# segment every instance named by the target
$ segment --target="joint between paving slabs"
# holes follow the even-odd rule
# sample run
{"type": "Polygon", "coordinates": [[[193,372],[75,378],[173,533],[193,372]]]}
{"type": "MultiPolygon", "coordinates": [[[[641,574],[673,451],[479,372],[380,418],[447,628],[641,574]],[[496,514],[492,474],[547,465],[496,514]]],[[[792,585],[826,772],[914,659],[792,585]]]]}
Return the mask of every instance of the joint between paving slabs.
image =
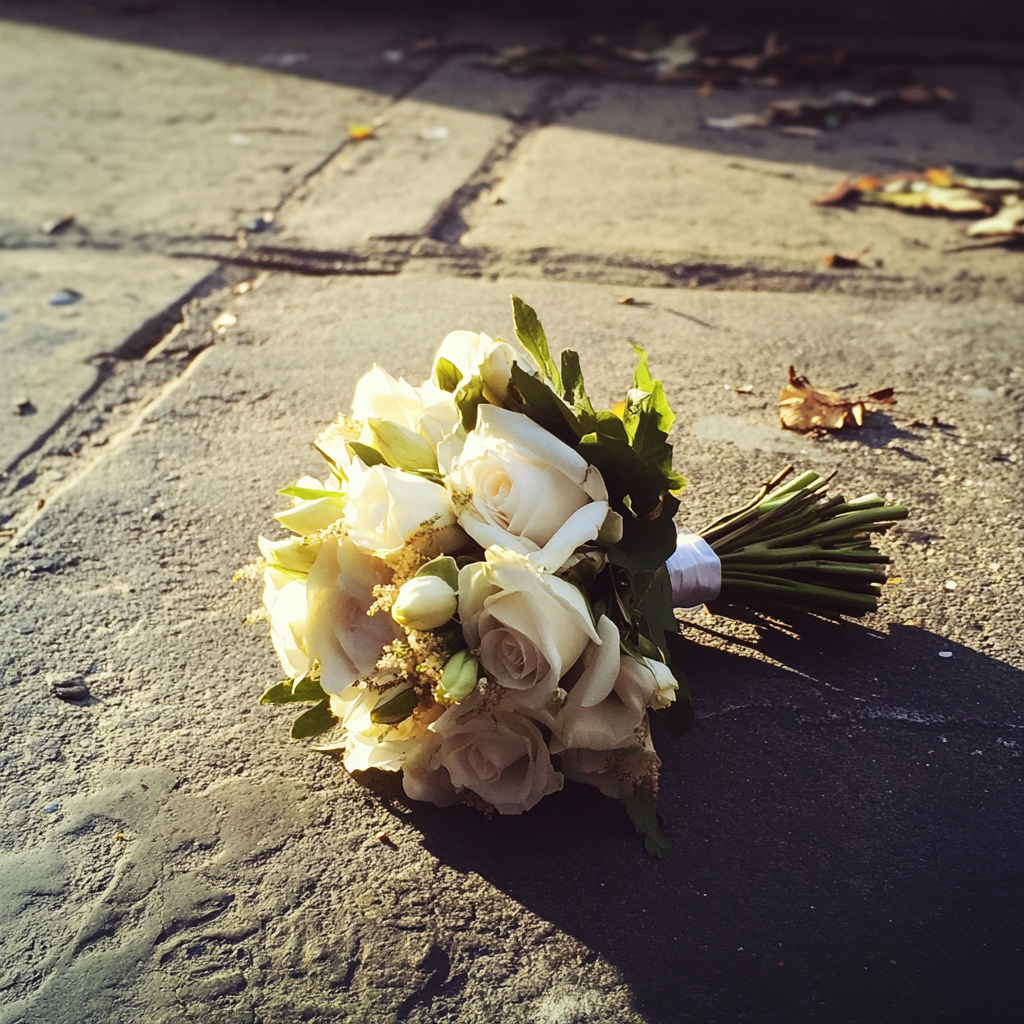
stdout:
{"type": "Polygon", "coordinates": [[[68,490],[96,464],[113,442],[121,443],[141,425],[147,411],[172,387],[178,383],[200,355],[215,344],[224,328],[217,324],[231,295],[241,286],[258,286],[267,273],[254,274],[250,268],[222,266],[207,275],[184,295],[148,321],[114,349],[91,358],[98,370],[95,381],[58,420],[0,473],[0,560],[1,564],[58,491],[68,490]]]}
{"type": "Polygon", "coordinates": [[[568,92],[568,83],[554,80],[542,86],[525,112],[517,116],[509,114],[510,126],[485,156],[480,165],[470,176],[439,208],[422,233],[423,239],[458,244],[470,226],[464,216],[483,195],[494,191],[508,175],[525,140],[530,136],[556,119],[558,100],[568,92]]]}

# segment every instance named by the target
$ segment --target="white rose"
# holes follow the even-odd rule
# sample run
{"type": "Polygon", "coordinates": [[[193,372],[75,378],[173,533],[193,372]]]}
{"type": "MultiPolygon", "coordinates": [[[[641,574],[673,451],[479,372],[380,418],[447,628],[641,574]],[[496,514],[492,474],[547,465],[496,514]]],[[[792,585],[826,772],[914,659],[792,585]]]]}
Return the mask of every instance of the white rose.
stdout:
{"type": "Polygon", "coordinates": [[[538,728],[532,721],[514,712],[484,709],[476,697],[471,697],[464,703],[451,707],[430,728],[442,740],[430,763],[445,768],[456,791],[467,789],[479,796],[502,814],[518,814],[531,808],[545,796],[562,789],[563,777],[552,766],[548,749],[538,728]]]}
{"type": "Polygon", "coordinates": [[[650,785],[656,780],[661,761],[655,751],[648,729],[637,741],[628,747],[611,750],[573,749],[564,751],[559,757],[560,768],[566,778],[594,786],[607,796],[616,799],[622,799],[634,794],[642,785],[650,785]]]}
{"type": "Polygon", "coordinates": [[[444,338],[434,360],[433,377],[437,379],[439,362],[444,359],[451,363],[460,374],[459,387],[475,377],[479,377],[483,380],[485,400],[499,406],[504,400],[511,374],[513,364],[517,361],[529,368],[529,362],[506,342],[493,340],[485,334],[461,330],[452,332],[444,338]]]}
{"type": "Polygon", "coordinates": [[[581,545],[596,539],[609,513],[608,494],[601,474],[576,452],[524,415],[484,404],[478,408],[476,428],[470,432],[460,454],[452,462],[448,481],[460,509],[459,521],[464,530],[484,548],[497,544],[526,555],[547,547],[544,560],[547,567],[555,569],[581,545]]]}
{"type": "Polygon", "coordinates": [[[367,468],[357,459],[349,473],[348,500],[343,518],[349,535],[357,546],[384,557],[400,550],[412,536],[425,526],[437,537],[439,545],[446,546],[456,522],[455,511],[449,494],[444,487],[422,477],[381,465],[367,468]]]}
{"type": "MultiPolygon", "coordinates": [[[[443,437],[457,429],[459,421],[458,412],[451,395],[429,382],[418,389],[401,378],[396,380],[385,370],[376,364],[357,383],[353,400],[353,417],[364,422],[373,419],[389,420],[416,432],[436,446],[443,437]]],[[[372,437],[363,436],[364,443],[373,444],[372,437]]]]}
{"type": "Polygon", "coordinates": [[[320,684],[327,694],[342,695],[357,680],[373,673],[387,643],[403,635],[395,622],[384,611],[371,616],[367,613],[375,601],[373,587],[391,582],[392,571],[384,562],[364,552],[350,539],[329,538],[325,541],[308,577],[307,593],[306,643],[310,660],[320,660],[320,684]]]}
{"type": "Polygon", "coordinates": [[[260,536],[257,541],[260,552],[268,566],[297,577],[306,577],[320,551],[321,541],[317,536],[305,536],[291,537],[276,541],[260,536]]]}
{"type": "Polygon", "coordinates": [[[291,508],[274,514],[274,518],[287,529],[301,536],[309,536],[332,525],[342,517],[346,503],[346,496],[337,480],[332,476],[323,482],[312,477],[304,476],[293,487],[305,489],[312,497],[292,497],[293,504],[291,508]]]}
{"type": "Polygon", "coordinates": [[[270,618],[271,640],[283,668],[292,680],[302,679],[308,672],[310,660],[307,654],[306,634],[307,618],[307,585],[305,579],[269,565],[264,572],[263,604],[270,618]]]}
{"type": "Polygon", "coordinates": [[[343,763],[347,771],[363,771],[373,768],[389,771],[401,770],[412,751],[424,741],[433,742],[433,737],[427,729],[427,723],[414,714],[395,724],[374,723],[371,717],[373,710],[392,699],[403,687],[398,687],[382,692],[376,687],[380,682],[379,677],[374,680],[374,687],[353,687],[340,696],[331,696],[331,712],[340,720],[344,730],[340,746],[344,752],[343,763]]]}
{"type": "Polygon", "coordinates": [[[433,758],[442,742],[440,737],[432,732],[419,741],[415,747],[409,750],[403,765],[403,788],[407,796],[411,799],[432,803],[440,807],[450,806],[456,802],[459,794],[452,782],[447,769],[433,758]]]}
{"type": "Polygon", "coordinates": [[[651,659],[638,660],[620,650],[618,629],[610,619],[602,615],[597,627],[602,642],[601,646],[591,645],[583,654],[583,672],[571,688],[563,706],[554,717],[552,751],[556,753],[567,748],[588,748],[594,750],[608,750],[635,743],[636,733],[645,723],[646,709],[651,706],[665,707],[674,696],[677,683],[667,666],[651,659]]]}
{"type": "Polygon", "coordinates": [[[471,563],[459,572],[459,612],[467,645],[474,650],[479,648],[480,661],[490,676],[507,689],[520,691],[520,700],[527,706],[540,709],[554,697],[561,676],[575,663],[590,642],[601,644],[584,597],[574,586],[552,575],[542,573],[522,555],[500,548],[489,548],[484,563],[471,563]]]}

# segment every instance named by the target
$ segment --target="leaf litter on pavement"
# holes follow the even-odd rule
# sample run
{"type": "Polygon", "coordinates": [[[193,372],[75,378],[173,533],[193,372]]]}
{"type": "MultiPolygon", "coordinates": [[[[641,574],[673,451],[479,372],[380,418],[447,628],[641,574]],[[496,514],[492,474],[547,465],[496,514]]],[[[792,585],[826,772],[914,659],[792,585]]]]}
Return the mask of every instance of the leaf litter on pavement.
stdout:
{"type": "Polygon", "coordinates": [[[591,34],[553,45],[523,45],[507,47],[479,59],[478,64],[503,70],[516,77],[539,73],[587,75],[623,81],[697,84],[705,97],[716,86],[729,87],[741,85],[781,86],[798,83],[826,81],[850,73],[848,48],[844,46],[798,46],[784,42],[776,31],[770,31],[758,45],[738,45],[717,37],[706,24],[671,35],[648,23],[637,32],[631,45],[624,45],[603,34],[591,34]]]}
{"type": "Polygon", "coordinates": [[[952,167],[927,168],[922,173],[901,173],[885,177],[869,175],[841,180],[827,193],[811,201],[816,206],[836,206],[857,203],[887,206],[916,213],[936,212],[960,216],[981,216],[965,229],[967,236],[1013,242],[1024,237],[1024,181],[1010,177],[980,177],[963,173],[952,167]]]}

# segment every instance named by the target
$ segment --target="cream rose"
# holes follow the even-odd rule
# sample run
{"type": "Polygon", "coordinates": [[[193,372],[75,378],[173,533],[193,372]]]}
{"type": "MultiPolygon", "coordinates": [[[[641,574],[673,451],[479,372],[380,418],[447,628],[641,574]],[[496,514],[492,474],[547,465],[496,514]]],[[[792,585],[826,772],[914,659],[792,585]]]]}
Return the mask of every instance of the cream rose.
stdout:
{"type": "Polygon", "coordinates": [[[321,686],[327,694],[343,695],[354,682],[373,673],[387,643],[404,635],[388,613],[367,614],[374,602],[373,587],[391,582],[392,572],[385,563],[362,550],[350,539],[329,538],[325,540],[308,577],[306,630],[305,639],[310,660],[319,660],[321,686]]]}
{"type": "Polygon", "coordinates": [[[521,365],[528,365],[527,360],[506,342],[493,340],[485,334],[461,330],[449,333],[443,340],[434,360],[433,379],[438,380],[441,361],[447,359],[461,376],[456,386],[461,386],[475,377],[482,378],[484,398],[490,403],[499,405],[504,401],[514,362],[519,361],[521,365]]]}
{"type": "Polygon", "coordinates": [[[661,761],[655,751],[648,729],[628,747],[609,750],[598,750],[577,748],[565,751],[559,755],[559,763],[564,776],[572,780],[594,786],[611,798],[622,799],[635,793],[641,786],[654,784],[661,761]]]}
{"type": "Polygon", "coordinates": [[[445,769],[456,792],[466,789],[480,797],[502,814],[518,814],[531,808],[544,797],[563,788],[563,776],[553,768],[548,749],[538,728],[532,721],[514,712],[485,708],[475,695],[461,704],[449,708],[430,728],[442,740],[430,763],[445,769]]]}
{"type": "Polygon", "coordinates": [[[285,528],[301,536],[308,536],[332,525],[342,517],[346,503],[346,496],[341,486],[333,476],[323,482],[310,476],[303,476],[293,487],[304,489],[311,497],[292,497],[293,504],[291,508],[274,514],[274,518],[285,528]]]}
{"type": "Polygon", "coordinates": [[[292,680],[304,678],[311,663],[307,653],[306,633],[307,621],[307,584],[305,578],[269,565],[264,572],[263,604],[270,617],[270,630],[271,640],[282,667],[292,680]]]}
{"type": "Polygon", "coordinates": [[[444,487],[422,477],[382,465],[367,468],[357,459],[350,471],[344,521],[349,536],[358,547],[383,557],[399,551],[414,534],[426,526],[438,539],[438,544],[442,549],[462,535],[453,529],[456,525],[455,512],[450,495],[444,487]]]}
{"type": "Polygon", "coordinates": [[[525,555],[545,549],[545,562],[552,570],[566,560],[580,545],[596,539],[609,514],[608,493],[600,473],[572,449],[524,415],[484,404],[478,408],[476,428],[469,433],[461,452],[452,462],[448,482],[459,508],[459,525],[482,546],[500,545],[525,555]]]}
{"type": "MultiPolygon", "coordinates": [[[[418,389],[401,378],[396,380],[385,370],[376,364],[357,383],[353,400],[353,418],[365,422],[371,419],[389,420],[416,432],[429,441],[434,447],[446,435],[455,431],[459,423],[459,416],[452,396],[429,381],[418,389]]],[[[363,436],[363,442],[373,444],[372,436],[363,436]]]]}
{"type": "Polygon", "coordinates": [[[639,660],[620,650],[618,629],[610,619],[602,615],[597,628],[603,644],[589,646],[582,656],[583,671],[570,690],[563,706],[554,717],[552,751],[556,753],[567,748],[587,748],[595,750],[609,750],[635,743],[637,731],[644,725],[647,707],[664,707],[674,698],[677,683],[670,670],[662,663],[646,658],[639,660]]]}
{"type": "Polygon", "coordinates": [[[478,652],[482,666],[504,688],[519,692],[519,698],[526,706],[541,708],[553,698],[562,675],[575,663],[589,643],[602,644],[581,591],[565,581],[537,569],[525,556],[494,546],[486,552],[486,561],[466,565],[459,573],[459,612],[467,645],[478,652]]]}

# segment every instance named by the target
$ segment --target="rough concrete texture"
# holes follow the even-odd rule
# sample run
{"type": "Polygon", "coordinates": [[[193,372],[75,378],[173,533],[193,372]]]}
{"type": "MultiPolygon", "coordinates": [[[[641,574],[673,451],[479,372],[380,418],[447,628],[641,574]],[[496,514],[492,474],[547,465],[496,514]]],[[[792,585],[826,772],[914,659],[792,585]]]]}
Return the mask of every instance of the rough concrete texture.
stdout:
{"type": "Polygon", "coordinates": [[[70,234],[156,241],[209,235],[230,237],[266,210],[271,210],[347,138],[349,122],[371,120],[387,103],[386,94],[319,81],[126,43],[95,39],[59,30],[6,23],[0,32],[0,63],[5,110],[0,122],[0,146],[5,154],[0,189],[0,229],[10,241],[38,235],[41,223],[72,213],[77,221],[70,234]]]}
{"type": "MultiPolygon", "coordinates": [[[[1021,479],[1024,359],[1017,251],[964,256],[965,288],[932,251],[891,268],[911,233],[934,245],[951,222],[870,210],[815,222],[804,192],[842,167],[885,170],[865,131],[915,132],[913,116],[833,132],[834,154],[764,132],[754,158],[732,150],[748,143],[694,132],[691,92],[489,78],[456,56],[414,69],[344,49],[343,39],[398,46],[424,27],[263,14],[229,33],[222,6],[181,3],[148,15],[83,14],[80,4],[2,5],[13,18],[40,20],[83,96],[117,93],[95,47],[129,46],[142,96],[158,80],[185,92],[221,74],[256,83],[272,108],[307,125],[334,72],[383,98],[375,157],[338,170],[334,129],[302,142],[308,166],[325,165],[280,211],[284,230],[268,244],[222,245],[222,266],[141,255],[144,246],[174,252],[173,232],[211,230],[235,186],[197,172],[197,193],[215,197],[190,227],[170,212],[144,240],[127,204],[105,215],[108,250],[89,235],[32,235],[35,200],[12,178],[17,225],[0,265],[12,307],[3,377],[54,350],[43,398],[64,410],[56,423],[1,410],[4,443],[31,418],[38,432],[0,482],[0,814],[0,1022],[7,1024],[518,1022],[525,1024],[805,1024],[1004,1023],[1021,1018],[1021,688],[1024,683],[1021,479]],[[677,411],[676,462],[690,478],[679,520],[693,527],[723,511],[782,462],[833,471],[846,494],[877,490],[907,501],[914,517],[883,539],[902,581],[886,587],[881,613],[858,622],[762,629],[688,612],[683,626],[698,724],[684,740],[657,739],[665,764],[660,801],[674,849],[668,861],[646,859],[619,805],[574,784],[521,817],[487,820],[474,811],[410,804],[392,776],[349,777],[333,759],[287,741],[288,712],[255,703],[279,673],[262,625],[246,622],[260,597],[257,583],[233,580],[279,503],[275,490],[318,466],[309,439],[350,401],[354,380],[374,361],[418,381],[440,337],[457,326],[508,335],[511,291],[537,306],[554,344],[579,348],[594,397],[607,402],[629,379],[633,342],[645,345],[677,411]],[[815,440],[779,431],[773,404],[791,361],[818,383],[897,388],[898,404],[854,431],[815,440]],[[878,273],[845,276],[812,269],[814,231],[826,242],[895,253],[878,273]],[[429,174],[408,173],[425,102],[453,132],[429,174]],[[743,245],[740,214],[723,183],[750,176],[750,203],[787,238],[805,240],[797,258],[762,226],[743,245]],[[308,52],[310,76],[236,66],[279,52],[308,52]],[[87,299],[68,307],[45,306],[55,267],[87,299]],[[294,225],[317,204],[337,233],[304,236],[294,225]],[[706,204],[690,211],[671,168],[684,169],[706,204]],[[90,691],[82,701],[60,701],[51,688],[73,680],[90,691]],[[689,111],[685,138],[670,135],[670,104],[689,111]],[[353,228],[343,195],[376,211],[353,228]],[[306,274],[260,271],[277,260],[306,274]]],[[[959,126],[934,121],[927,163],[962,157],[959,126]]],[[[132,194],[164,203],[170,190],[138,164],[132,194]]],[[[88,175],[78,182],[81,209],[101,209],[108,183],[88,175]]],[[[175,137],[183,164],[203,168],[203,133],[175,137]]],[[[516,34],[467,22],[448,27],[449,40],[516,34]]],[[[1018,137],[996,133],[985,160],[1009,163],[1018,137]]],[[[1012,96],[992,98],[991,125],[1019,117],[1012,96]]],[[[237,203],[282,201],[286,193],[256,184],[237,203]]]]}
{"type": "Polygon", "coordinates": [[[301,190],[281,213],[284,230],[282,244],[330,251],[362,243],[376,236],[420,236],[430,228],[437,213],[514,129],[512,118],[535,116],[543,88],[535,79],[503,79],[471,66],[465,58],[448,63],[416,90],[389,109],[375,137],[345,149],[301,190]]]}
{"type": "Polygon", "coordinates": [[[0,412],[6,424],[0,436],[0,465],[5,468],[64,417],[96,380],[105,356],[151,332],[150,344],[166,334],[178,317],[166,318],[166,311],[186,298],[201,278],[214,269],[213,264],[175,262],[158,256],[112,252],[54,251],[0,251],[0,359],[4,365],[0,381],[0,412]]]}
{"type": "Polygon", "coordinates": [[[1020,97],[1020,70],[929,68],[929,76],[977,98],[973,121],[954,125],[936,110],[880,116],[813,139],[787,136],[776,130],[717,131],[703,126],[703,117],[761,110],[778,90],[719,90],[703,100],[696,93],[619,84],[576,86],[558,98],[558,118],[526,139],[513,169],[465,215],[472,228],[461,239],[466,246],[502,246],[528,250],[551,246],[575,252],[657,253],[661,261],[715,261],[807,275],[822,271],[822,257],[832,253],[860,255],[877,288],[894,287],[901,281],[926,292],[967,289],[1016,297],[1021,289],[1017,255],[994,249],[949,254],[943,251],[966,244],[963,219],[923,215],[894,217],[892,210],[876,207],[828,208],[811,205],[845,175],[888,174],[945,163],[1003,167],[1024,153],[1024,105],[1020,97]]]}

